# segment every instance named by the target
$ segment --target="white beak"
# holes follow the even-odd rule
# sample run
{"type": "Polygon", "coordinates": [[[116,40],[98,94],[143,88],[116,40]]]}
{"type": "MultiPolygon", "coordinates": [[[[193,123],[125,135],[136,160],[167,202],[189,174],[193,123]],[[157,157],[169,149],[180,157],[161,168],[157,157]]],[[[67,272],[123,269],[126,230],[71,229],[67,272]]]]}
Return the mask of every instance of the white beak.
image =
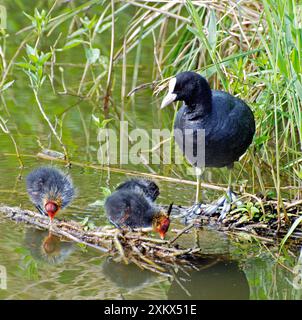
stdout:
{"type": "Polygon", "coordinates": [[[168,94],[165,96],[163,100],[160,108],[162,109],[173,102],[174,102],[177,96],[177,94],[173,93],[176,83],[176,78],[172,78],[169,82],[169,87],[168,94]]]}
{"type": "Polygon", "coordinates": [[[164,98],[161,104],[161,107],[160,108],[162,109],[168,105],[175,101],[177,95],[172,93],[168,93],[164,98]]]}

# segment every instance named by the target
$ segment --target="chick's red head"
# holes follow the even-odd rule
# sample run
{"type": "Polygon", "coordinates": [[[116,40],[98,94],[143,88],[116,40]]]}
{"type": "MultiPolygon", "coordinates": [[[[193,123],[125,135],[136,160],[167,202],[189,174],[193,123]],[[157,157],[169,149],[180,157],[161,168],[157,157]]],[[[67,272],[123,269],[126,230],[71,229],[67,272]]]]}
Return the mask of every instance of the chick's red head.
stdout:
{"type": "Polygon", "coordinates": [[[157,216],[155,227],[155,231],[158,232],[162,240],[163,238],[164,240],[166,234],[168,230],[170,225],[170,221],[169,217],[165,214],[163,214],[158,217],[157,216]]]}
{"type": "Polygon", "coordinates": [[[53,220],[55,216],[59,210],[59,207],[57,203],[53,201],[48,201],[45,205],[45,209],[50,219],[53,220]]]}

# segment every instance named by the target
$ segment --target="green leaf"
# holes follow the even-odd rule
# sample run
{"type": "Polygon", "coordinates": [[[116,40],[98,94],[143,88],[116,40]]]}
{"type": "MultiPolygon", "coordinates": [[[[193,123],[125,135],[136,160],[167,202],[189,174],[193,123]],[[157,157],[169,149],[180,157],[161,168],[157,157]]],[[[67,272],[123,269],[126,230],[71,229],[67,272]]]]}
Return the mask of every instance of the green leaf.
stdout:
{"type": "Polygon", "coordinates": [[[16,80],[12,80],[12,81],[5,83],[0,90],[0,92],[2,92],[6,90],[11,86],[12,86],[15,81],[16,80]]]}
{"type": "Polygon", "coordinates": [[[248,213],[248,209],[244,207],[240,207],[242,208],[238,208],[231,211],[231,214],[234,214],[240,212],[240,213],[244,213],[244,212],[248,213]]]}
{"type": "Polygon", "coordinates": [[[251,212],[253,218],[255,214],[260,212],[258,208],[254,206],[252,206],[250,210],[251,212]]]}
{"type": "Polygon", "coordinates": [[[93,114],[92,115],[92,119],[98,126],[100,123],[100,119],[98,117],[93,114]]]}
{"type": "Polygon", "coordinates": [[[109,196],[110,194],[111,196],[111,190],[109,188],[105,187],[102,187],[100,188],[102,193],[104,196],[105,197],[109,196]]]}
{"type": "Polygon", "coordinates": [[[39,58],[38,57],[38,56],[32,54],[28,54],[29,59],[34,63],[37,63],[39,58]]]}
{"type": "Polygon", "coordinates": [[[297,49],[295,48],[294,47],[291,55],[291,59],[293,67],[296,73],[299,74],[301,69],[300,65],[301,63],[300,59],[299,58],[299,53],[297,49]]]}
{"type": "Polygon", "coordinates": [[[24,15],[33,22],[35,21],[35,18],[31,16],[25,12],[23,12],[24,15]]]}
{"type": "Polygon", "coordinates": [[[295,85],[296,91],[302,101],[302,86],[301,82],[297,79],[295,82],[295,85]]]}
{"type": "Polygon", "coordinates": [[[41,54],[40,58],[39,56],[39,61],[38,61],[40,65],[44,65],[45,61],[46,63],[52,55],[52,54],[53,53],[49,52],[45,54],[41,54]]]}
{"type": "Polygon", "coordinates": [[[217,38],[217,31],[216,20],[215,11],[211,9],[209,22],[208,29],[208,33],[209,31],[208,37],[208,41],[213,51],[214,48],[215,50],[217,38]]]}
{"type": "Polygon", "coordinates": [[[280,51],[278,51],[278,61],[277,59],[278,66],[280,70],[280,71],[284,76],[288,77],[287,67],[285,67],[289,64],[287,64],[283,54],[280,49],[280,51]]]}
{"type": "Polygon", "coordinates": [[[37,86],[38,82],[38,78],[37,77],[33,72],[26,70],[23,71],[28,75],[28,76],[31,80],[34,85],[37,86]]]}
{"type": "Polygon", "coordinates": [[[261,145],[267,141],[269,140],[269,136],[267,135],[262,135],[257,137],[256,137],[254,141],[257,146],[261,145]]]}
{"type": "Polygon", "coordinates": [[[89,64],[97,63],[95,62],[98,60],[100,56],[100,49],[96,48],[85,48],[85,52],[86,58],[89,64]]]}
{"type": "Polygon", "coordinates": [[[30,46],[31,45],[26,44],[26,51],[27,55],[31,55],[36,56],[37,54],[36,50],[30,46]]]}
{"type": "Polygon", "coordinates": [[[98,30],[97,31],[98,34],[100,34],[110,28],[111,28],[112,22],[108,22],[103,24],[102,24],[98,30]]]}
{"type": "Polygon", "coordinates": [[[34,72],[36,72],[37,68],[36,70],[36,67],[29,63],[25,62],[22,62],[15,64],[23,69],[28,69],[34,72]]]}
{"type": "Polygon", "coordinates": [[[16,253],[24,255],[28,255],[29,254],[29,250],[22,247],[18,247],[14,250],[15,252],[16,253]]]}
{"type": "MultiPolygon", "coordinates": [[[[68,36],[67,38],[69,39],[74,38],[85,33],[87,31],[83,28],[81,28],[77,30],[69,35],[68,36]]],[[[79,40],[78,38],[77,40],[79,40]]]]}
{"type": "Polygon", "coordinates": [[[89,219],[89,217],[87,216],[79,223],[83,226],[85,226],[87,223],[89,219]]]}
{"type": "Polygon", "coordinates": [[[95,228],[95,224],[92,222],[88,222],[88,226],[89,230],[93,230],[95,228]]]}
{"type": "Polygon", "coordinates": [[[244,215],[238,220],[238,223],[243,223],[248,221],[249,220],[248,216],[244,215]]]}
{"type": "Polygon", "coordinates": [[[114,119],[111,118],[109,119],[105,119],[101,122],[100,127],[101,128],[105,128],[109,122],[110,122],[114,119]]]}
{"type": "Polygon", "coordinates": [[[280,252],[281,250],[288,239],[292,234],[294,231],[302,221],[302,216],[300,216],[300,217],[296,219],[294,223],[293,223],[291,227],[285,236],[282,240],[280,246],[280,252]]]}
{"type": "Polygon", "coordinates": [[[70,49],[77,46],[82,43],[83,43],[83,40],[78,39],[74,39],[66,43],[62,49],[57,49],[57,51],[62,51],[70,49]]]}

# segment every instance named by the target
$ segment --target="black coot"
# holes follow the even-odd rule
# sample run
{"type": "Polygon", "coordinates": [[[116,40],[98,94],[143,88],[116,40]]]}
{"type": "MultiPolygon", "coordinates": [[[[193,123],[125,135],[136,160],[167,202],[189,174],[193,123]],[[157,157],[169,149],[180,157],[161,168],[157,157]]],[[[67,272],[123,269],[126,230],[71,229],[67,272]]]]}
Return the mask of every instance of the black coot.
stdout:
{"type": "MultiPolygon", "coordinates": [[[[255,123],[253,113],[247,104],[240,99],[222,91],[211,90],[207,81],[199,74],[192,72],[183,72],[170,80],[169,85],[169,92],[162,102],[161,109],[174,101],[184,101],[183,105],[178,112],[174,125],[175,131],[175,139],[180,148],[183,152],[190,163],[198,169],[202,167],[225,167],[232,168],[234,162],[239,160],[252,142],[255,131],[255,123]],[[199,139],[202,134],[200,130],[204,130],[204,139],[199,139]]],[[[234,197],[231,191],[231,184],[229,179],[229,186],[228,195],[220,199],[217,205],[209,207],[206,213],[212,214],[217,210],[218,205],[225,204],[220,218],[223,218],[230,207],[229,203],[234,197]]],[[[188,211],[189,215],[200,214],[200,205],[195,205],[188,211]]],[[[196,170],[198,181],[198,186],[196,196],[196,204],[199,199],[200,170],[196,170]]]]}
{"type": "Polygon", "coordinates": [[[159,190],[156,184],[151,181],[143,179],[132,179],[120,184],[112,194],[105,200],[105,210],[109,220],[115,227],[119,228],[128,227],[133,228],[148,227],[152,227],[154,231],[159,233],[161,238],[164,238],[170,224],[169,213],[162,210],[160,206],[157,205],[153,202],[159,194],[159,190]]]}

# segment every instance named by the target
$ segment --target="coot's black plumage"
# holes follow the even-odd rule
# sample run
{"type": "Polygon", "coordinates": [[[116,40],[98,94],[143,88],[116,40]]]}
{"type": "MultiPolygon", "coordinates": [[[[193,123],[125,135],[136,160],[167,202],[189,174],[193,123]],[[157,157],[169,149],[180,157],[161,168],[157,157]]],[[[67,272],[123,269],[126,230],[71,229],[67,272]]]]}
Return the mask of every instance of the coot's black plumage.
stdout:
{"type": "Polygon", "coordinates": [[[51,221],[59,210],[64,208],[71,202],[75,195],[75,192],[72,181],[70,177],[59,170],[51,167],[41,167],[31,172],[27,177],[26,182],[27,186],[27,190],[31,200],[34,204],[41,214],[46,214],[50,217],[51,221]]]}
{"type": "Polygon", "coordinates": [[[168,94],[164,99],[162,103],[162,108],[174,101],[184,101],[183,105],[178,112],[174,125],[175,131],[175,140],[190,162],[195,166],[199,167],[201,163],[193,157],[197,154],[195,148],[202,147],[197,144],[196,131],[203,128],[205,136],[204,167],[232,167],[234,162],[239,160],[251,143],[255,132],[255,123],[253,113],[247,104],[240,99],[222,91],[211,90],[207,80],[198,74],[193,72],[183,72],[170,80],[168,94]],[[186,141],[192,142],[192,139],[194,143],[193,148],[195,152],[186,152],[193,149],[185,145],[186,141]],[[191,139],[181,139],[185,135],[191,135],[191,139]],[[195,134],[188,131],[190,128],[195,134]]]}
{"type": "Polygon", "coordinates": [[[153,182],[153,181],[145,179],[130,179],[120,184],[116,189],[117,190],[131,190],[139,193],[143,192],[145,196],[154,202],[160,194],[158,186],[153,182]]]}
{"type": "Polygon", "coordinates": [[[169,217],[169,213],[164,212],[161,208],[153,202],[157,197],[159,193],[159,189],[155,183],[151,181],[142,179],[133,179],[120,184],[116,189],[116,191],[111,194],[105,201],[105,210],[109,220],[113,225],[119,228],[128,227],[132,228],[149,227],[153,227],[154,231],[158,232],[163,239],[169,227],[170,222],[169,217]]]}

